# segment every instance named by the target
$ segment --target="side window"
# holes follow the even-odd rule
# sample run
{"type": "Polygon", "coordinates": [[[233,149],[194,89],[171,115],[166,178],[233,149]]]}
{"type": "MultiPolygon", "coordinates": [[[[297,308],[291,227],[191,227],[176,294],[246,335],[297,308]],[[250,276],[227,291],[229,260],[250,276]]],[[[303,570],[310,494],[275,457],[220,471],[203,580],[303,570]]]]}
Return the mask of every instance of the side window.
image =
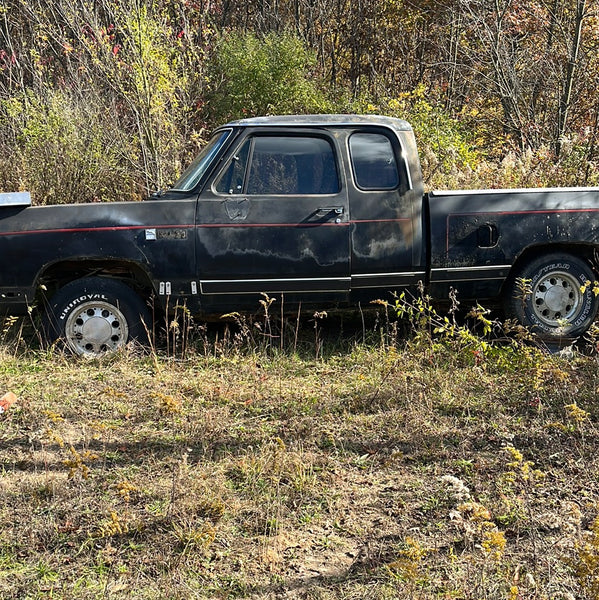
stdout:
{"type": "Polygon", "coordinates": [[[248,154],[250,145],[249,139],[243,145],[239,151],[232,158],[227,167],[217,182],[215,188],[217,192],[228,194],[238,194],[242,193],[246,170],[248,154]]]}
{"type": "Polygon", "coordinates": [[[339,192],[339,180],[333,148],[328,140],[320,137],[298,136],[264,136],[260,135],[248,140],[237,155],[233,158],[217,182],[215,188],[217,192],[232,194],[263,195],[330,194],[339,192]]]}
{"type": "Polygon", "coordinates": [[[298,138],[258,137],[254,139],[254,143],[246,190],[247,195],[266,195],[299,194],[299,177],[298,166],[296,158],[297,142],[302,143],[305,138],[298,138]]]}
{"type": "Polygon", "coordinates": [[[385,135],[376,133],[355,133],[349,138],[349,143],[352,166],[355,180],[358,187],[365,190],[387,190],[396,188],[399,184],[399,175],[395,156],[391,142],[385,135]]]}

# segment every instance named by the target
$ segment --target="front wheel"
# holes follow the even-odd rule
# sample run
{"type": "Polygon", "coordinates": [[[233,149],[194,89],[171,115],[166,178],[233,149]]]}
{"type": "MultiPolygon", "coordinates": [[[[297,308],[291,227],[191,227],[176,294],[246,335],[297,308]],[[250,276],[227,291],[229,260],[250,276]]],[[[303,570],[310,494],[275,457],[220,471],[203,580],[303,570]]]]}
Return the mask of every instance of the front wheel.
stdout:
{"type": "Polygon", "coordinates": [[[147,332],[150,325],[150,313],[144,301],[129,287],[120,281],[97,277],[90,277],[73,281],[64,286],[53,296],[46,308],[43,321],[45,334],[49,341],[63,340],[69,350],[78,356],[95,357],[118,350],[134,339],[145,344],[148,340],[147,332]]]}
{"type": "Polygon", "coordinates": [[[506,300],[506,312],[533,331],[548,338],[577,337],[585,333],[595,319],[599,305],[599,301],[588,284],[597,278],[587,262],[574,256],[566,254],[551,253],[535,259],[523,266],[513,281],[506,300]]]}

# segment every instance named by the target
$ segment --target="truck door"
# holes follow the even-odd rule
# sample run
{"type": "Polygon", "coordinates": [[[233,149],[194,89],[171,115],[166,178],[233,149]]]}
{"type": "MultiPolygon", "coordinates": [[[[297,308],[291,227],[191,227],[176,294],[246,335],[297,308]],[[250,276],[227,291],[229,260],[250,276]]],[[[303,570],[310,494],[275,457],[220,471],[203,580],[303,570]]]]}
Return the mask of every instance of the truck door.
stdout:
{"type": "Polygon", "coordinates": [[[409,159],[397,135],[387,128],[363,127],[348,132],[347,147],[349,151],[352,183],[349,187],[351,218],[351,257],[352,291],[355,297],[388,298],[388,293],[412,286],[425,279],[424,255],[422,251],[422,192],[419,180],[413,182],[408,169],[409,159]]]}
{"type": "Polygon", "coordinates": [[[246,131],[229,157],[200,196],[197,209],[197,260],[200,289],[205,304],[210,304],[210,296],[218,302],[243,303],[243,299],[256,304],[261,292],[280,293],[304,300],[346,300],[350,284],[349,220],[347,192],[342,180],[334,139],[319,131],[266,131],[258,129],[246,131]]]}

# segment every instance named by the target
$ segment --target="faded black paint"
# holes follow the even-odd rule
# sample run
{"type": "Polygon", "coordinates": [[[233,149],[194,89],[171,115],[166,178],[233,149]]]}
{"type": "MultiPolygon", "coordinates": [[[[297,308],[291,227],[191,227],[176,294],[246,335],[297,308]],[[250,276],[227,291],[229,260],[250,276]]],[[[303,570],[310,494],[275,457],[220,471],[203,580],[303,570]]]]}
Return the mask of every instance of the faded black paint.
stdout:
{"type": "Polygon", "coordinates": [[[424,279],[433,294],[443,298],[451,286],[458,289],[462,299],[495,299],[516,260],[531,247],[550,249],[558,244],[582,250],[598,246],[599,190],[593,189],[537,190],[423,193],[422,177],[413,132],[406,122],[385,117],[324,115],[254,118],[223,126],[232,132],[195,188],[189,192],[169,191],[145,202],[36,207],[0,206],[0,308],[13,312],[24,311],[41,280],[62,264],[89,266],[90,272],[103,272],[103,266],[117,260],[120,274],[130,265],[148,294],[155,292],[166,306],[183,299],[194,311],[215,312],[239,308],[255,308],[261,292],[285,294],[285,302],[346,303],[365,298],[380,298],[424,279]],[[273,135],[314,135],[328,140],[334,150],[340,189],[324,194],[251,195],[218,193],[214,185],[221,169],[248,138],[268,132],[273,135]],[[389,137],[400,169],[399,187],[386,191],[361,190],[355,185],[348,149],[348,139],[355,132],[377,132],[389,137]],[[172,297],[167,298],[165,282],[169,283],[172,297]]]}
{"type": "Polygon", "coordinates": [[[511,267],[525,251],[537,248],[549,251],[553,248],[568,246],[576,253],[599,246],[599,188],[563,188],[562,189],[443,192],[429,193],[431,256],[431,290],[435,295],[444,296],[451,286],[456,287],[465,298],[494,299],[499,293],[511,267]],[[476,267],[478,271],[471,281],[456,282],[456,268],[476,267]],[[492,228],[496,237],[495,244],[480,245],[481,231],[492,228]]]}

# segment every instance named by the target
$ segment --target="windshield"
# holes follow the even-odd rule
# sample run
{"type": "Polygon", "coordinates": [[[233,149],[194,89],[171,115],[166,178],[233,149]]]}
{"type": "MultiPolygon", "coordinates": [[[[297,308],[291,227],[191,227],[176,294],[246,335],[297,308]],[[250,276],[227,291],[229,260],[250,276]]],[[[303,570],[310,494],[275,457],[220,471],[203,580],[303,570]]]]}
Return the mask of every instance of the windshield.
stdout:
{"type": "Polygon", "coordinates": [[[195,159],[184,172],[171,189],[177,191],[191,191],[198,183],[207,170],[216,155],[230,134],[232,130],[226,130],[215,134],[195,159]]]}

